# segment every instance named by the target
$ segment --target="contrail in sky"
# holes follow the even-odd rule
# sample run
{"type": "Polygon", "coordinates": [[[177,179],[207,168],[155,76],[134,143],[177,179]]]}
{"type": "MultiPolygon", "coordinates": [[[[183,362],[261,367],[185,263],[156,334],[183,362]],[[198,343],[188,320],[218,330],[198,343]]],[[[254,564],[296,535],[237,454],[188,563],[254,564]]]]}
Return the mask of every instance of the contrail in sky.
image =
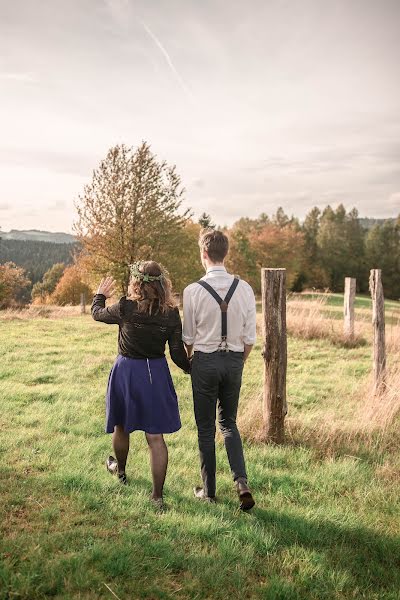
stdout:
{"type": "Polygon", "coordinates": [[[191,102],[194,103],[194,97],[181,76],[174,65],[167,51],[164,47],[161,42],[157,37],[143,21],[139,21],[146,32],[151,38],[163,55],[166,60],[169,67],[173,73],[179,84],[182,89],[191,102]]]}

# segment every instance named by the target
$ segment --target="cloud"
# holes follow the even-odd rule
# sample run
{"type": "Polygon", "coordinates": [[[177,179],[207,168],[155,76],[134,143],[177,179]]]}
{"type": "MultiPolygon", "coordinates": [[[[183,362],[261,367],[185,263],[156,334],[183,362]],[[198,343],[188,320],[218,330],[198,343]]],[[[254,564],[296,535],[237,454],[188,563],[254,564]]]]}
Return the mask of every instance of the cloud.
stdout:
{"type": "Polygon", "coordinates": [[[204,179],[198,178],[199,179],[194,179],[191,184],[194,187],[199,189],[203,189],[205,187],[205,183],[204,179]]]}
{"type": "Polygon", "coordinates": [[[22,83],[35,83],[39,80],[37,78],[34,74],[27,72],[0,72],[0,79],[5,80],[14,81],[22,83]]]}
{"type": "Polygon", "coordinates": [[[399,215],[400,213],[400,191],[392,194],[390,196],[388,200],[388,207],[392,208],[396,210],[399,215]]]}
{"type": "Polygon", "coordinates": [[[145,21],[133,15],[128,0],[105,0],[105,4],[113,20],[118,27],[127,34],[129,33],[129,27],[134,19],[139,24],[161,53],[170,71],[187,98],[193,105],[195,102],[194,96],[173,62],[171,57],[164,44],[151,28],[147,25],[145,21]]]}
{"type": "Polygon", "coordinates": [[[157,47],[158,47],[165,59],[169,68],[173,74],[178,83],[182,90],[190,101],[194,104],[194,98],[190,90],[180,74],[172,61],[170,56],[164,46],[156,35],[152,31],[144,22],[139,20],[139,21],[144,29],[151,38],[157,47]]]}
{"type": "Polygon", "coordinates": [[[48,208],[48,210],[55,211],[61,211],[65,209],[67,205],[65,200],[58,200],[53,204],[51,204],[48,208]]]}
{"type": "Polygon", "coordinates": [[[67,173],[84,177],[90,176],[93,168],[97,165],[92,156],[80,154],[79,152],[73,153],[54,151],[50,149],[46,150],[31,148],[27,149],[21,148],[0,147],[0,160],[3,166],[8,165],[22,167],[36,167],[60,173],[67,173]]]}
{"type": "Polygon", "coordinates": [[[130,13],[130,8],[128,0],[105,0],[105,4],[111,16],[114,21],[121,29],[125,29],[127,26],[129,21],[128,17],[130,13]]]}

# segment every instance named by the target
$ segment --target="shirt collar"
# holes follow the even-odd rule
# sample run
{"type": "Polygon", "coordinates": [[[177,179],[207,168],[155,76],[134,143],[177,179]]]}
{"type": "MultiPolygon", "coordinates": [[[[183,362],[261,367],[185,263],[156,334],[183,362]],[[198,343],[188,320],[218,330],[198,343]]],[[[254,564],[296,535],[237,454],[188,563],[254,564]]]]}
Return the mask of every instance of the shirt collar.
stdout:
{"type": "Polygon", "coordinates": [[[214,271],[223,272],[227,273],[225,266],[221,265],[214,265],[212,266],[207,268],[206,274],[207,274],[214,271]]]}

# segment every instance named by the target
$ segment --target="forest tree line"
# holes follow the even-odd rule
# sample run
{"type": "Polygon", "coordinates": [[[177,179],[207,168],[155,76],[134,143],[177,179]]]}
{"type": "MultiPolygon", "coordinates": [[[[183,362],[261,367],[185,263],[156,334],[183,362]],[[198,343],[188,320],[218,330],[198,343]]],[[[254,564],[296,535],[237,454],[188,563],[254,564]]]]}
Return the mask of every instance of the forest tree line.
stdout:
{"type": "Polygon", "coordinates": [[[231,269],[249,280],[256,291],[260,293],[260,276],[259,272],[261,267],[285,267],[287,271],[287,280],[289,289],[297,292],[307,289],[329,290],[333,292],[342,292],[344,287],[344,277],[353,277],[357,279],[357,292],[368,293],[369,270],[373,268],[381,268],[385,294],[389,298],[400,299],[400,216],[396,219],[388,219],[368,229],[364,228],[355,208],[347,212],[343,205],[339,205],[335,210],[330,205],[321,210],[315,207],[310,210],[302,223],[296,217],[288,217],[280,207],[272,217],[263,214],[257,219],[243,218],[236,222],[229,231],[231,242],[231,250],[229,262],[231,269]]]}
{"type": "Polygon", "coordinates": [[[4,239],[0,232],[0,265],[11,261],[23,268],[32,284],[42,280],[45,273],[56,263],[72,264],[73,260],[73,256],[77,249],[77,245],[73,244],[26,240],[4,239]]]}
{"type": "MultiPolygon", "coordinates": [[[[30,298],[37,303],[73,304],[79,302],[80,293],[92,294],[100,277],[110,273],[117,281],[120,294],[126,293],[129,278],[129,264],[137,260],[157,260],[167,266],[176,292],[181,292],[187,284],[201,277],[203,273],[199,258],[198,239],[202,227],[215,227],[211,216],[204,214],[198,221],[194,220],[190,210],[183,210],[184,189],[175,167],[157,159],[144,141],[137,149],[121,145],[111,148],[95,170],[90,184],[86,185],[77,203],[77,218],[74,225],[77,245],[0,240],[0,308],[12,301],[30,298]]],[[[400,217],[383,221],[367,229],[355,208],[348,211],[340,204],[336,209],[328,206],[323,209],[312,208],[301,223],[295,216],[288,216],[281,207],[272,215],[262,214],[257,218],[243,217],[230,227],[221,227],[230,238],[230,251],[227,264],[229,270],[250,282],[256,293],[260,293],[260,268],[265,267],[283,267],[287,269],[287,285],[289,290],[297,292],[308,289],[343,291],[344,277],[356,277],[358,293],[367,293],[369,269],[382,268],[385,295],[389,298],[400,299],[400,217]]]]}

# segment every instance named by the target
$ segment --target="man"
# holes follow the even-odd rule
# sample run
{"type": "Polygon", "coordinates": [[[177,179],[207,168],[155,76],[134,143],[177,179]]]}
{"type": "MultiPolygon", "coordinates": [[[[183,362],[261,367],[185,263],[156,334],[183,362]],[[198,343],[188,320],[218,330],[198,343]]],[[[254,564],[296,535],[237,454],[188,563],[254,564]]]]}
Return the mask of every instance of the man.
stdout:
{"type": "Polygon", "coordinates": [[[243,367],[256,340],[256,310],[254,293],[249,284],[228,273],[223,263],[228,253],[229,245],[227,236],[222,231],[206,230],[201,233],[199,241],[201,261],[207,273],[201,280],[188,286],[183,293],[183,311],[184,315],[183,336],[189,357],[193,356],[191,373],[195,416],[197,426],[203,487],[194,489],[196,498],[215,503],[216,487],[215,425],[217,405],[219,423],[242,510],[248,510],[254,506],[254,501],[248,485],[241,438],[236,423],[236,418],[241,385],[243,367]]]}

